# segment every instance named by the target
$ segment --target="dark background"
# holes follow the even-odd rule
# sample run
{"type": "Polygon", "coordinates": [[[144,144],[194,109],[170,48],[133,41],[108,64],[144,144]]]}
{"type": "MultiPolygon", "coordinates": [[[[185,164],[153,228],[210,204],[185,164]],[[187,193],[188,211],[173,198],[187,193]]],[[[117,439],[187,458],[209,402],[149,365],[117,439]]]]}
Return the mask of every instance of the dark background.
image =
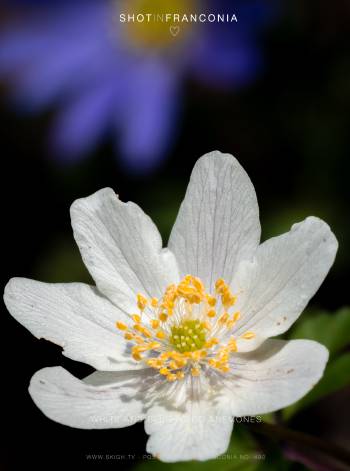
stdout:
{"type": "MultiPolygon", "coordinates": [[[[186,84],[183,116],[178,128],[178,139],[158,170],[151,175],[134,177],[119,166],[110,142],[106,142],[86,160],[76,166],[62,167],[49,158],[43,144],[50,120],[50,114],[28,117],[17,115],[7,106],[5,85],[0,96],[2,223],[2,287],[12,276],[23,276],[48,281],[89,281],[72,238],[69,216],[69,205],[77,198],[88,195],[105,186],[112,186],[124,201],[131,200],[139,204],[157,223],[166,242],[194,162],[204,153],[216,149],[234,154],[246,169],[255,186],[259,200],[264,239],[289,229],[290,225],[310,214],[320,216],[329,223],[339,240],[340,248],[336,262],[329,275],[312,302],[313,306],[334,310],[348,304],[350,241],[349,211],[350,195],[349,183],[350,115],[350,4],[346,1],[284,1],[284,14],[264,36],[265,70],[259,80],[239,92],[208,88],[188,79],[186,84]]],[[[30,378],[38,369],[48,366],[62,365],[78,377],[90,374],[91,368],[62,357],[59,347],[35,339],[9,315],[3,305],[1,333],[2,344],[2,428],[6,445],[1,457],[5,469],[18,469],[19,464],[46,469],[56,464],[85,466],[96,465],[85,457],[89,454],[134,454],[140,458],[145,452],[146,437],[142,424],[119,430],[88,431],[71,429],[50,421],[39,412],[26,392],[30,378]]],[[[310,429],[310,414],[294,422],[300,430],[310,429]]],[[[133,466],[133,461],[126,460],[118,466],[133,466]]]]}

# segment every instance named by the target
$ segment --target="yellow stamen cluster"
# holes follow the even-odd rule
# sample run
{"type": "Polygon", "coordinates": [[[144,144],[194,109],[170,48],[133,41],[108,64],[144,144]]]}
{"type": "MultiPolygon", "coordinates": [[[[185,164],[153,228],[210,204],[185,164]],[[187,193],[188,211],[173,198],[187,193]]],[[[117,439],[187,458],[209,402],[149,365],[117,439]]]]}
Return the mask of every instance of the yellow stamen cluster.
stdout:
{"type": "Polygon", "coordinates": [[[215,284],[215,288],[218,295],[220,295],[222,304],[223,305],[225,309],[227,309],[231,307],[235,304],[237,297],[233,295],[229,287],[225,282],[223,279],[218,279],[215,284]]]}
{"type": "MultiPolygon", "coordinates": [[[[142,294],[137,295],[137,305],[139,313],[130,315],[130,320],[134,323],[131,327],[122,322],[116,322],[116,327],[124,333],[124,338],[134,344],[131,348],[131,354],[135,361],[143,361],[150,367],[156,370],[170,382],[183,379],[187,373],[194,377],[199,376],[203,369],[212,368],[222,373],[230,371],[230,355],[238,350],[236,340],[230,332],[240,317],[239,311],[229,312],[236,302],[237,296],[232,293],[227,283],[222,279],[217,280],[215,284],[215,297],[207,293],[201,279],[187,274],[178,285],[172,284],[167,287],[161,299],[153,298],[148,299],[142,294]],[[224,344],[220,344],[220,336],[229,336],[224,344]]],[[[247,331],[239,338],[249,340],[256,336],[253,332],[247,331]]]]}

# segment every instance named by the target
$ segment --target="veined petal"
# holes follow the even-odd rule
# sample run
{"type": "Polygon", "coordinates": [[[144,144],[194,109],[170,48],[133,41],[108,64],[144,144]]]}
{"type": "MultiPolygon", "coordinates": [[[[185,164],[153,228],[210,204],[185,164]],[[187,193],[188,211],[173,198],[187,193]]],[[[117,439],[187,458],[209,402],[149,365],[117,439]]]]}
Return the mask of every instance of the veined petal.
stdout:
{"type": "Polygon", "coordinates": [[[316,342],[307,340],[299,340],[287,341],[270,339],[266,341],[261,347],[252,352],[235,355],[232,359],[232,376],[225,381],[227,390],[226,397],[223,401],[228,403],[230,412],[235,416],[255,415],[268,413],[285,407],[295,402],[305,395],[321,378],[328,359],[328,350],[322,345],[316,342]]]}
{"type": "Polygon", "coordinates": [[[117,370],[137,369],[141,366],[131,358],[125,340],[118,332],[114,323],[118,320],[124,320],[124,314],[108,300],[99,294],[95,288],[81,283],[59,284],[50,284],[22,278],[12,278],[5,288],[4,301],[11,315],[38,338],[44,338],[62,347],[64,355],[74,360],[81,361],[101,370],[117,370]]]}
{"type": "Polygon", "coordinates": [[[252,261],[242,263],[233,281],[233,290],[242,291],[238,298],[237,308],[242,313],[233,335],[238,336],[246,331],[253,331],[256,337],[248,341],[244,340],[238,342],[238,351],[245,351],[253,350],[267,338],[278,335],[286,331],[299,316],[323,281],[334,261],[338,245],[336,238],[326,223],[315,217],[309,217],[302,222],[294,225],[288,233],[273,238],[263,243],[258,249],[256,255],[252,261]]]}
{"type": "Polygon", "coordinates": [[[204,461],[218,456],[226,451],[228,447],[233,426],[233,420],[231,415],[205,401],[196,401],[188,400],[185,410],[171,408],[166,406],[157,405],[148,410],[145,422],[145,430],[150,437],[147,443],[147,451],[162,461],[167,462],[194,460],[204,461]]]}
{"type": "Polygon", "coordinates": [[[94,374],[83,380],[79,380],[61,367],[43,368],[34,375],[31,380],[29,391],[33,400],[40,410],[49,418],[59,423],[73,427],[85,429],[98,429],[126,427],[144,419],[144,412],[143,395],[139,393],[143,376],[142,372],[125,372],[104,374],[99,371],[97,379],[94,374]]]}
{"type": "Polygon", "coordinates": [[[160,297],[168,284],[178,281],[178,272],[175,258],[169,250],[162,248],[162,240],[156,227],[148,216],[135,204],[131,202],[125,203],[121,202],[111,188],[105,188],[86,198],[80,199],[74,202],[71,208],[71,216],[74,235],[85,264],[93,277],[100,291],[106,295],[115,305],[128,312],[136,308],[136,294],[141,293],[150,297],[160,297]]]}
{"type": "Polygon", "coordinates": [[[185,198],[182,204],[169,240],[169,247],[176,257],[182,275],[191,274],[200,277],[205,284],[208,290],[212,290],[217,278],[231,279],[240,261],[252,256],[259,242],[260,236],[260,227],[257,202],[254,188],[247,174],[234,157],[228,154],[222,154],[218,152],[211,152],[198,160],[193,170],[185,198]]]}

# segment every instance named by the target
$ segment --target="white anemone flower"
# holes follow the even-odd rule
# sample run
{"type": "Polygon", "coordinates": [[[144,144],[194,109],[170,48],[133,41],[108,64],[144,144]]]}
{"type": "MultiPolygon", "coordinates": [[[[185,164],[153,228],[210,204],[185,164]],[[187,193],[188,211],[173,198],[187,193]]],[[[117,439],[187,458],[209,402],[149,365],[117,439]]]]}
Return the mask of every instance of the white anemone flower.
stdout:
{"type": "Polygon", "coordinates": [[[289,232],[260,244],[260,229],[257,200],[252,182],[236,159],[230,155],[213,152],[202,157],[195,165],[186,194],[171,234],[168,248],[163,248],[160,235],[150,218],[134,203],[122,203],[110,188],[103,189],[88,197],[75,201],[71,208],[72,228],[83,259],[96,284],[92,286],[80,283],[49,284],[22,278],[12,278],[5,289],[5,302],[10,313],[36,337],[46,339],[62,347],[64,356],[88,364],[98,370],[81,381],[61,367],[45,368],[34,374],[28,389],[35,403],[47,417],[62,424],[83,429],[121,428],[144,419],[148,438],[147,451],[164,461],[205,460],[216,457],[227,449],[235,417],[269,413],[289,405],[304,396],[321,378],[328,358],[328,350],[317,342],[306,340],[285,341],[271,338],[285,332],[299,316],[322,282],[333,263],[337,249],[337,241],[327,224],[316,217],[310,217],[292,227],[289,232]]]}

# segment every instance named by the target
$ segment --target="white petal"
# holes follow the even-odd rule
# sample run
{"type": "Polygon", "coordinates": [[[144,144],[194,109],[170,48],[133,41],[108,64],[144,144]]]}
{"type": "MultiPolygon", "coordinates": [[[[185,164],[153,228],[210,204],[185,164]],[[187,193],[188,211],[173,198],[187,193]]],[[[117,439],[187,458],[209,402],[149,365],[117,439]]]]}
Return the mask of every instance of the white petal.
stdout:
{"type": "Polygon", "coordinates": [[[71,208],[71,216],[75,239],[80,249],[83,260],[100,290],[120,308],[129,312],[135,309],[136,294],[141,293],[151,297],[160,297],[168,283],[178,282],[178,273],[175,258],[169,250],[162,248],[162,240],[156,227],[148,216],[134,203],[122,203],[110,188],[105,188],[86,198],[80,199],[74,202],[71,208]]]}
{"type": "Polygon", "coordinates": [[[219,407],[215,407],[208,402],[188,400],[184,410],[160,405],[155,406],[148,411],[145,423],[145,430],[150,436],[147,445],[147,452],[152,454],[162,461],[167,462],[194,460],[204,461],[218,456],[227,450],[233,425],[233,420],[230,414],[226,414],[219,407]]]}
{"type": "Polygon", "coordinates": [[[231,413],[235,416],[243,416],[269,413],[287,406],[295,402],[305,395],[321,378],[328,359],[328,350],[322,345],[314,341],[302,340],[285,341],[281,340],[267,340],[260,348],[252,352],[235,355],[232,359],[232,377],[226,380],[227,398],[231,413]]]}
{"type": "Polygon", "coordinates": [[[218,152],[211,152],[198,160],[193,170],[185,198],[182,204],[169,241],[169,247],[176,257],[182,275],[187,274],[198,276],[204,281],[207,288],[211,290],[216,279],[221,278],[230,281],[240,261],[251,256],[259,243],[260,235],[260,229],[258,207],[254,188],[247,174],[234,157],[228,154],[222,154],[218,152]]]}
{"type": "Polygon", "coordinates": [[[143,397],[140,393],[140,386],[143,374],[139,372],[120,372],[107,375],[104,382],[101,378],[100,372],[98,385],[92,385],[91,376],[89,383],[77,379],[64,369],[59,367],[45,368],[35,373],[31,380],[29,391],[33,400],[40,410],[50,419],[68,426],[85,429],[97,429],[126,427],[144,419],[144,412],[143,397]]]}
{"type": "Polygon", "coordinates": [[[233,282],[233,290],[241,292],[238,297],[237,309],[241,311],[241,317],[234,332],[237,337],[246,331],[253,331],[256,335],[255,339],[249,341],[243,340],[239,342],[239,351],[248,351],[255,348],[268,337],[275,336],[285,332],[299,316],[323,281],[334,261],[338,245],[335,237],[326,223],[316,217],[310,217],[300,223],[295,224],[289,232],[278,237],[272,238],[261,245],[252,261],[242,263],[233,282]]]}
{"type": "Polygon", "coordinates": [[[99,370],[122,370],[140,368],[139,364],[133,360],[127,350],[126,342],[116,329],[115,322],[119,320],[124,321],[124,314],[109,301],[98,293],[95,288],[81,283],[59,284],[49,284],[22,278],[12,278],[5,288],[4,300],[7,307],[12,316],[29,330],[36,338],[44,338],[64,348],[63,354],[69,358],[89,364],[99,370]]]}

